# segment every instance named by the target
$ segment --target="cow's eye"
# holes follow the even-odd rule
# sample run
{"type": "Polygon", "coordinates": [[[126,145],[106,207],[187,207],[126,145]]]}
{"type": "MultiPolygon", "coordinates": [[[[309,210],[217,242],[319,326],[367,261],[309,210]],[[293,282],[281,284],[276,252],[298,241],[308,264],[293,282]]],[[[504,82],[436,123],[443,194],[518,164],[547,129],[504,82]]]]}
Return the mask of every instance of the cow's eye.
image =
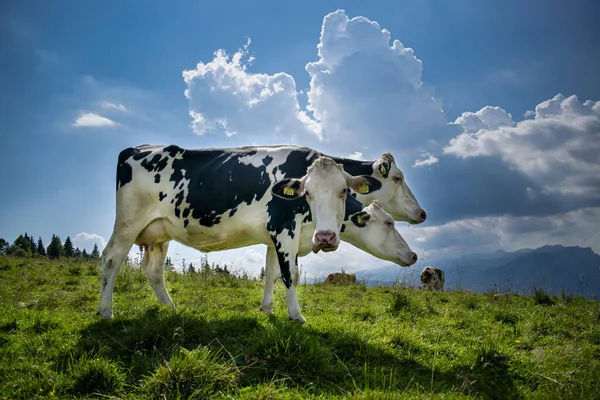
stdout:
{"type": "Polygon", "coordinates": [[[306,190],[305,195],[308,199],[309,198],[311,197],[309,192],[307,191],[306,190]]]}
{"type": "Polygon", "coordinates": [[[394,227],[394,222],[389,220],[387,220],[386,222],[385,220],[385,225],[390,228],[394,227]]]}
{"type": "Polygon", "coordinates": [[[340,198],[345,198],[347,194],[349,189],[347,188],[343,189],[339,194],[340,198]]]}
{"type": "Polygon", "coordinates": [[[403,177],[399,176],[395,176],[392,178],[395,183],[400,184],[402,183],[403,179],[403,177]]]}

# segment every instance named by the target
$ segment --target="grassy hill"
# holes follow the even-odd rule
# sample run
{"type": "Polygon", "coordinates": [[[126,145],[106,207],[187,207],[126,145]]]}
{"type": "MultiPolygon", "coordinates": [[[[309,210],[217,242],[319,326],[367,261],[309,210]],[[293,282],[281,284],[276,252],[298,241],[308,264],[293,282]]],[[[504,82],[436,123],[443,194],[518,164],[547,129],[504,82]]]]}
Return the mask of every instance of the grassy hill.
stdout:
{"type": "Polygon", "coordinates": [[[115,292],[115,320],[105,321],[95,315],[99,297],[100,266],[96,263],[77,263],[66,260],[52,261],[37,259],[0,258],[0,398],[17,399],[94,397],[95,392],[105,398],[323,399],[472,398],[593,399],[600,393],[600,304],[583,298],[478,294],[463,292],[432,293],[400,288],[368,288],[364,286],[301,285],[298,296],[308,325],[288,322],[283,285],[277,284],[275,302],[277,316],[271,319],[258,311],[263,289],[261,282],[227,276],[167,273],[167,286],[178,308],[176,313],[158,304],[142,271],[125,266],[118,276],[115,292]]]}

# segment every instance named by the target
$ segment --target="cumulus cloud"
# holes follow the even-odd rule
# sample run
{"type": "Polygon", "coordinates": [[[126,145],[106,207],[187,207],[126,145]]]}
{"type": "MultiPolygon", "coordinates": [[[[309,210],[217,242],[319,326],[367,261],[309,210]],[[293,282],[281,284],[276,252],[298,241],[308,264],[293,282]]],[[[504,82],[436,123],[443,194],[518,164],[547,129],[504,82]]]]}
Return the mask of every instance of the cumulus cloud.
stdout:
{"type": "Polygon", "coordinates": [[[548,191],[565,195],[586,196],[600,200],[600,102],[587,101],[582,104],[575,95],[567,98],[559,94],[552,99],[536,105],[534,117],[514,124],[507,113],[497,107],[493,109],[493,117],[486,118],[492,108],[487,107],[475,113],[466,113],[455,122],[465,127],[466,132],[451,140],[443,152],[463,158],[489,156],[499,156],[511,166],[536,181],[548,191]]]}
{"type": "Polygon", "coordinates": [[[189,100],[193,131],[200,135],[210,132],[232,136],[238,134],[248,138],[256,139],[277,140],[282,137],[288,140],[292,137],[312,137],[321,139],[321,127],[305,111],[301,110],[298,102],[295,81],[291,75],[284,73],[277,73],[272,75],[247,73],[247,68],[253,59],[248,56],[249,40],[247,45],[230,56],[222,49],[215,52],[213,60],[207,63],[199,62],[194,70],[183,70],[183,77],[186,84],[185,96],[189,100]]]}
{"type": "Polygon", "coordinates": [[[411,147],[434,137],[437,131],[445,128],[446,122],[440,103],[435,99],[432,89],[422,84],[422,64],[413,51],[398,40],[391,41],[391,33],[375,22],[363,17],[349,18],[342,9],[325,16],[323,21],[318,52],[319,60],[306,64],[306,70],[311,78],[308,94],[308,108],[322,125],[325,137],[343,147],[364,147],[368,144],[380,150],[383,146],[401,149],[411,147]]]}
{"type": "Polygon", "coordinates": [[[116,126],[117,124],[116,122],[108,118],[99,115],[95,113],[87,112],[89,113],[81,113],[72,125],[77,128],[84,127],[103,127],[116,126]]]}
{"type": "Polygon", "coordinates": [[[94,244],[97,244],[100,252],[103,250],[106,245],[106,241],[103,237],[99,235],[94,233],[89,233],[83,232],[74,236],[72,240],[74,246],[78,248],[83,251],[84,249],[89,253],[93,250],[94,244]]]}

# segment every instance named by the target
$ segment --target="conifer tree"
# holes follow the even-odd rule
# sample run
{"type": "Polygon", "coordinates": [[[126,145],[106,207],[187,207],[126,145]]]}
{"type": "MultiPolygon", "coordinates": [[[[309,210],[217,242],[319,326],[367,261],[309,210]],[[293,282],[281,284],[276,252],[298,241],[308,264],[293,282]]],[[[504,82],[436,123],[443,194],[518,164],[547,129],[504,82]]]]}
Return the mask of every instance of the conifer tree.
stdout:
{"type": "Polygon", "coordinates": [[[60,257],[64,256],[64,248],[62,243],[60,237],[54,234],[53,235],[51,241],[47,248],[47,253],[49,258],[54,259],[60,258],[60,257]]]}
{"type": "Polygon", "coordinates": [[[95,243],[93,249],[92,253],[91,254],[92,259],[98,260],[99,258],[100,260],[100,254],[98,248],[97,243],[95,243]]]}
{"type": "Polygon", "coordinates": [[[74,252],[74,258],[80,258],[81,256],[81,252],[79,248],[77,247],[74,252]]]}
{"type": "Polygon", "coordinates": [[[40,236],[38,240],[37,247],[37,253],[42,256],[46,256],[46,250],[44,244],[43,244],[41,236],[40,236]]]}
{"type": "Polygon", "coordinates": [[[0,254],[3,255],[6,253],[6,250],[8,246],[8,242],[3,238],[0,238],[0,254]]]}
{"type": "Polygon", "coordinates": [[[88,259],[89,257],[88,253],[87,252],[85,248],[82,252],[82,256],[84,259],[88,259]]]}
{"type": "Polygon", "coordinates": [[[30,236],[30,250],[32,255],[35,255],[37,252],[37,247],[35,242],[33,236],[30,236]]]}
{"type": "Polygon", "coordinates": [[[65,241],[64,244],[64,253],[65,257],[72,258],[74,255],[74,247],[71,240],[69,236],[68,236],[65,241]]]}

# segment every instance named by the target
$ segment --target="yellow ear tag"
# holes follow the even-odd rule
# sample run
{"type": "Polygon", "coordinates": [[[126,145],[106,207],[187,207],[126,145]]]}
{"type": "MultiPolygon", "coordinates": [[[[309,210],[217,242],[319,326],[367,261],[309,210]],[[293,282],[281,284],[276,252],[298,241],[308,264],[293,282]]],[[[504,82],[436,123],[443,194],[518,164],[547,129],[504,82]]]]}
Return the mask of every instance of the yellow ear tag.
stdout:
{"type": "Polygon", "coordinates": [[[369,192],[369,186],[367,185],[361,185],[359,188],[359,192],[363,194],[365,194],[369,192]]]}
{"type": "Polygon", "coordinates": [[[284,195],[291,196],[293,196],[295,193],[294,189],[289,187],[284,187],[283,191],[284,195]]]}
{"type": "Polygon", "coordinates": [[[384,175],[385,175],[387,171],[384,164],[381,164],[380,169],[381,174],[384,175]]]}
{"type": "Polygon", "coordinates": [[[362,216],[358,215],[360,216],[357,216],[357,222],[358,224],[362,224],[362,216]]]}

